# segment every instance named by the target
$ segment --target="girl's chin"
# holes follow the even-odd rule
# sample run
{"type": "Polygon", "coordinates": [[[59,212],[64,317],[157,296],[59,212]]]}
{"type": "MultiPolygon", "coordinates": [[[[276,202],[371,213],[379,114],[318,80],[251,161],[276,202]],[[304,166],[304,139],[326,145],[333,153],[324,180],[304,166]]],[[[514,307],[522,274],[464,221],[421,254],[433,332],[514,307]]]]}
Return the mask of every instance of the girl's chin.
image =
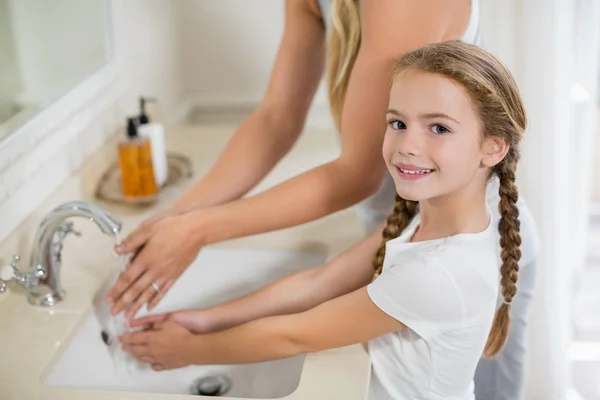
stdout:
{"type": "Polygon", "coordinates": [[[404,190],[398,188],[398,186],[396,191],[398,195],[402,198],[406,200],[418,202],[419,201],[426,199],[426,196],[420,195],[414,191],[404,189],[404,190]]]}

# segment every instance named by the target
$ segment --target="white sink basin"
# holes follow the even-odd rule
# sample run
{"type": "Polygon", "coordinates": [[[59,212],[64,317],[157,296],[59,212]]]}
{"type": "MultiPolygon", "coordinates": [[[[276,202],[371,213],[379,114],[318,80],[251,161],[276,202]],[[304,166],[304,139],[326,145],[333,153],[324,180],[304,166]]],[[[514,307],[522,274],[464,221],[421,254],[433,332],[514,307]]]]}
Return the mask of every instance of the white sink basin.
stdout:
{"type": "MultiPolygon", "coordinates": [[[[91,309],[70,341],[65,342],[58,351],[59,356],[46,368],[47,372],[42,378],[45,385],[83,389],[131,391],[176,394],[191,394],[191,388],[200,378],[224,374],[231,383],[230,390],[225,393],[225,397],[252,398],[277,398],[284,397],[294,392],[298,385],[303,364],[304,356],[254,364],[236,365],[194,366],[168,371],[156,372],[148,368],[131,374],[116,372],[100,333],[100,325],[91,309]]],[[[194,308],[202,308],[246,294],[294,272],[322,265],[327,257],[322,253],[298,251],[275,251],[217,248],[205,248],[172,288],[152,313],[194,308]]],[[[138,316],[148,314],[144,308],[138,316]]]]}

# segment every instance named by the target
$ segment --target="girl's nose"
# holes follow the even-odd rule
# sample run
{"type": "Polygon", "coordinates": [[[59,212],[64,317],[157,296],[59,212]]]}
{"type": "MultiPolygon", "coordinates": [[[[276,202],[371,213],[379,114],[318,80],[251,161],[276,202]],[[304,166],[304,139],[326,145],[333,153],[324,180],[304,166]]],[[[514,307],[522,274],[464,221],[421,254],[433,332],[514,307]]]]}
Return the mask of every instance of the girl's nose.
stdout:
{"type": "Polygon", "coordinates": [[[422,135],[415,129],[407,129],[396,137],[396,150],[399,154],[416,156],[421,152],[422,144],[422,135]]]}

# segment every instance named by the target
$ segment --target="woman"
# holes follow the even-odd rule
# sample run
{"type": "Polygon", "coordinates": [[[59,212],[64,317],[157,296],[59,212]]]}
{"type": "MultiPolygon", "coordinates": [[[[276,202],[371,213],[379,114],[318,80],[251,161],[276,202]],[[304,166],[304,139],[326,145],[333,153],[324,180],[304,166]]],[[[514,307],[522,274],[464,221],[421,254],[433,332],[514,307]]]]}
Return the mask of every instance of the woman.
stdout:
{"type": "MultiPolygon", "coordinates": [[[[128,306],[127,317],[131,318],[143,304],[154,307],[193,260],[202,246],[233,238],[280,229],[304,223],[354,205],[369,234],[382,222],[392,209],[394,195],[394,185],[381,158],[381,145],[386,128],[384,116],[389,97],[389,79],[394,64],[401,55],[426,44],[456,39],[480,45],[477,0],[381,0],[359,4],[353,0],[316,1],[312,0],[287,0],[285,30],[265,98],[257,109],[239,128],[212,169],[172,209],[153,216],[132,233],[117,250],[122,253],[138,252],[129,269],[121,277],[107,297],[116,314],[128,306]],[[341,155],[335,160],[308,171],[253,197],[241,198],[261,180],[291,148],[302,130],[309,107],[325,67],[327,71],[330,106],[340,135],[341,155]]],[[[533,279],[534,267],[522,272],[520,291],[511,310],[518,330],[512,330],[505,350],[513,349],[504,359],[504,351],[490,364],[481,364],[486,385],[477,385],[478,389],[499,387],[510,392],[511,400],[522,385],[524,327],[533,279]]],[[[524,240],[522,264],[534,260],[534,229],[526,205],[519,203],[524,240]]],[[[490,188],[488,199],[496,208],[499,200],[497,186],[490,188]]]]}

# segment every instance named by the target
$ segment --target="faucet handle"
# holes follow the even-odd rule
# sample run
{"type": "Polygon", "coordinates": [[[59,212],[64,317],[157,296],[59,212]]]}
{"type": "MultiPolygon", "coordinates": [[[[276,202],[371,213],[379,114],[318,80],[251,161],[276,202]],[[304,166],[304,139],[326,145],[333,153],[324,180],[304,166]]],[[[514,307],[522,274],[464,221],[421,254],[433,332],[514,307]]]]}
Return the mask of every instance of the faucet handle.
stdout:
{"type": "Polygon", "coordinates": [[[10,265],[5,265],[7,266],[0,267],[0,293],[4,293],[7,288],[7,282],[19,279],[20,272],[19,271],[17,265],[20,258],[18,255],[13,255],[13,259],[10,265]]]}
{"type": "Polygon", "coordinates": [[[8,266],[5,266],[0,268],[0,293],[4,293],[6,291],[7,287],[7,282],[13,279],[14,275],[14,271],[11,265],[8,266]]]}
{"type": "Polygon", "coordinates": [[[19,255],[14,255],[11,264],[0,268],[0,294],[6,291],[8,281],[14,280],[27,290],[38,285],[39,284],[39,280],[45,276],[45,270],[41,265],[37,265],[33,270],[25,273],[21,272],[18,267],[18,263],[20,259],[19,255]]]}
{"type": "Polygon", "coordinates": [[[10,264],[11,265],[4,266],[0,268],[0,280],[7,282],[15,278],[18,273],[18,269],[17,265],[20,258],[18,255],[13,255],[13,259],[10,264]]]}

